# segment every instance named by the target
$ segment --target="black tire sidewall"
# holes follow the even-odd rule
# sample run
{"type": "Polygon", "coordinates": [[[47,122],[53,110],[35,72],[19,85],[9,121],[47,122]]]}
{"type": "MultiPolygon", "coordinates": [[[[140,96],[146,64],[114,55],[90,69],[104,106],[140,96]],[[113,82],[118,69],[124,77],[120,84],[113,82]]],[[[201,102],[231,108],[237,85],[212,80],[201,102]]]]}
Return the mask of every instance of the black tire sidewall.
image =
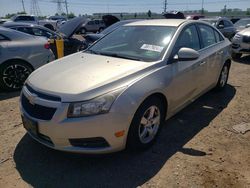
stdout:
{"type": "Polygon", "coordinates": [[[155,141],[158,136],[165,119],[166,110],[162,102],[159,98],[155,97],[152,97],[143,102],[140,106],[136,112],[134,116],[131,124],[129,130],[127,140],[127,148],[130,149],[134,150],[141,149],[145,149],[151,146],[155,141]],[[139,135],[138,133],[141,119],[147,109],[151,106],[153,106],[153,105],[158,107],[160,111],[160,123],[158,131],[154,138],[151,142],[145,144],[140,141],[139,135]]]}

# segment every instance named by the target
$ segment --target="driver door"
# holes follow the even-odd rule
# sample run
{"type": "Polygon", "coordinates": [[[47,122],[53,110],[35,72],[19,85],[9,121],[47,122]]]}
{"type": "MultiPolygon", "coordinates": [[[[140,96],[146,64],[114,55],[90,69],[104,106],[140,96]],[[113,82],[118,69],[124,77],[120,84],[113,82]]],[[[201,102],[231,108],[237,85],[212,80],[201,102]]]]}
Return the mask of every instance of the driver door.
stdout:
{"type": "MultiPolygon", "coordinates": [[[[177,111],[181,108],[187,103],[193,100],[197,95],[201,93],[204,80],[203,79],[203,74],[204,72],[202,64],[204,60],[200,56],[198,59],[192,60],[178,60],[170,64],[172,75],[172,81],[171,88],[168,92],[171,96],[171,100],[170,102],[172,111],[177,111]]],[[[177,41],[173,49],[172,56],[176,56],[180,48],[184,47],[193,49],[197,51],[201,50],[201,45],[197,29],[197,27],[193,24],[184,28],[177,41]]]]}

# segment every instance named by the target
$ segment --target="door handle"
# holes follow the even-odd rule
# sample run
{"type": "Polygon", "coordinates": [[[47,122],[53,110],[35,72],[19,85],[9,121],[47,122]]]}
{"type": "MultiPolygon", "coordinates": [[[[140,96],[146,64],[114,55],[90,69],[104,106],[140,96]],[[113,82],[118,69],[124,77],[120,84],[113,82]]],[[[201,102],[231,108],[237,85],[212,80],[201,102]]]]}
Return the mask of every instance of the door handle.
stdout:
{"type": "Polygon", "coordinates": [[[219,55],[223,54],[223,51],[220,51],[216,53],[219,55]]]}
{"type": "Polygon", "coordinates": [[[207,61],[203,61],[201,62],[200,62],[199,66],[201,66],[207,63],[205,62],[207,61]]]}

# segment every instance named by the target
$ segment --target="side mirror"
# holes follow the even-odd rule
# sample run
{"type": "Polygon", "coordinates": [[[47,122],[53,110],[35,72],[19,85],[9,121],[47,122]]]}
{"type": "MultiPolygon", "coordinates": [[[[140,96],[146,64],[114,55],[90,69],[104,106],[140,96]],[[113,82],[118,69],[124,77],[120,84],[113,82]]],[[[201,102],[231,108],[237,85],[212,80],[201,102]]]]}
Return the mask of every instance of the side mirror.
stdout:
{"type": "Polygon", "coordinates": [[[248,24],[244,27],[249,28],[250,26],[250,24],[248,24]]]}
{"type": "Polygon", "coordinates": [[[223,29],[224,27],[224,25],[218,25],[218,29],[223,29]]]}
{"type": "Polygon", "coordinates": [[[182,61],[189,61],[193,60],[198,59],[200,54],[199,53],[199,52],[190,48],[187,48],[183,47],[183,49],[182,47],[174,57],[175,60],[182,61]]]}

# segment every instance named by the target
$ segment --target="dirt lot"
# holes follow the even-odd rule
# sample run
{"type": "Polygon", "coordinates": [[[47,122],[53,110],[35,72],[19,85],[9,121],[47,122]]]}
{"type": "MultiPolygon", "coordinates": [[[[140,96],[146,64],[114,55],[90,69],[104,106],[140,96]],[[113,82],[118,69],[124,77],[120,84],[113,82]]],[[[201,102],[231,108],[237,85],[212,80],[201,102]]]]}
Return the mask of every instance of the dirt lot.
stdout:
{"type": "Polygon", "coordinates": [[[22,126],[18,107],[19,93],[0,93],[0,187],[82,187],[205,187],[250,187],[250,132],[243,134],[232,132],[232,126],[244,122],[250,122],[250,56],[245,56],[238,62],[233,62],[229,80],[229,84],[223,92],[212,91],[203,96],[165,123],[164,127],[156,144],[148,150],[143,152],[131,152],[125,151],[109,155],[96,156],[69,154],[48,149],[32,140],[25,132],[22,126]]]}

